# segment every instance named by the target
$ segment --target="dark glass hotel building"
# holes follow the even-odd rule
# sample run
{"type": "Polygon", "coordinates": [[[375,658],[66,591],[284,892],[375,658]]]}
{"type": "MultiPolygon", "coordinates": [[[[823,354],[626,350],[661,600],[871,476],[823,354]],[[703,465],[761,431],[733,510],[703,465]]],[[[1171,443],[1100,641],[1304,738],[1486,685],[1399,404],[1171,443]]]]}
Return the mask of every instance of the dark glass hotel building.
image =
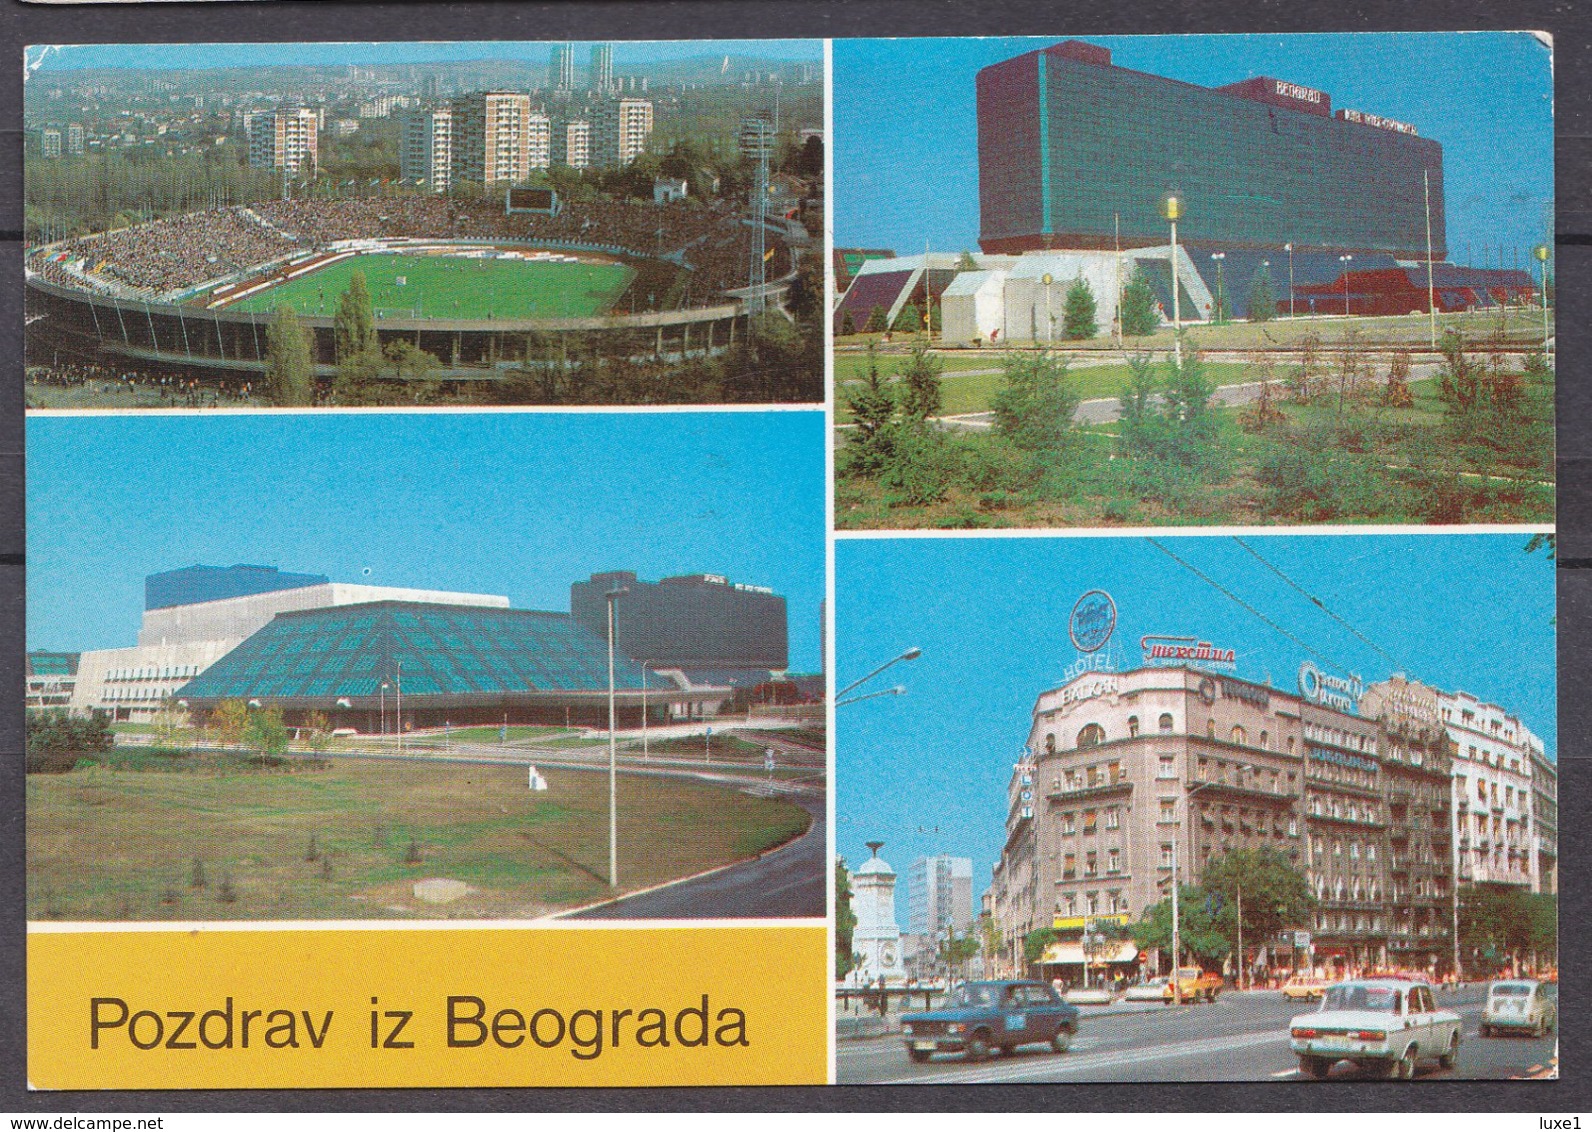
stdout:
{"type": "Polygon", "coordinates": [[[1213,89],[1113,66],[1107,48],[1071,41],[991,65],[977,74],[981,247],[987,253],[1016,253],[1040,249],[1112,249],[1119,235],[1123,247],[1165,245],[1169,233],[1159,203],[1173,189],[1184,199],[1178,239],[1202,246],[1265,249],[1292,244],[1297,252],[1381,253],[1403,259],[1427,259],[1429,187],[1431,256],[1445,258],[1442,147],[1401,122],[1355,109],[1333,110],[1329,93],[1262,76],[1213,89]]]}

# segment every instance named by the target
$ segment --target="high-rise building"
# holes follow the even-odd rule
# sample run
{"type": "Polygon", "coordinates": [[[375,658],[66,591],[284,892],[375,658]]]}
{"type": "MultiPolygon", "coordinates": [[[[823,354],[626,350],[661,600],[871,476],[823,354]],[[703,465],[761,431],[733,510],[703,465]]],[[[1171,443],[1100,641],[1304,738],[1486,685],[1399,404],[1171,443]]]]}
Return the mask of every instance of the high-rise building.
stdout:
{"type": "Polygon", "coordinates": [[[591,164],[591,124],[582,118],[555,123],[552,133],[552,163],[568,166],[573,169],[583,169],[591,164]]]}
{"type": "Polygon", "coordinates": [[[527,164],[530,169],[547,169],[551,163],[552,141],[552,122],[546,114],[532,111],[526,118],[525,143],[527,164]]]}
{"type": "Polygon", "coordinates": [[[452,103],[452,155],[454,178],[488,185],[505,181],[520,181],[527,178],[532,167],[531,118],[530,97],[523,93],[504,91],[473,92],[452,103]]]}
{"type": "Polygon", "coordinates": [[[970,858],[937,855],[915,859],[908,872],[908,933],[933,940],[943,938],[949,929],[960,936],[970,931],[973,921],[972,878],[972,862],[970,858]]]}
{"type": "Polygon", "coordinates": [[[593,118],[593,164],[603,167],[620,167],[628,165],[644,152],[653,128],[653,104],[649,99],[619,98],[598,103],[593,118]]]}
{"type": "Polygon", "coordinates": [[[706,574],[667,578],[655,583],[641,581],[629,570],[596,574],[571,586],[570,606],[573,617],[594,632],[606,633],[607,593],[618,588],[626,591],[615,603],[616,645],[626,655],[659,667],[784,670],[788,664],[788,632],[786,600],[765,587],[733,583],[723,576],[706,574]]]}
{"type": "Polygon", "coordinates": [[[589,89],[602,96],[607,96],[613,93],[614,83],[613,46],[609,42],[593,45],[590,56],[589,89]]]}
{"type": "Polygon", "coordinates": [[[1442,721],[1455,747],[1454,824],[1462,883],[1517,886],[1541,891],[1540,864],[1533,828],[1533,754],[1544,760],[1541,741],[1512,714],[1465,692],[1436,694],[1442,721]]]}
{"type": "Polygon", "coordinates": [[[62,134],[60,130],[55,128],[45,128],[40,133],[40,151],[42,156],[46,158],[59,158],[62,153],[62,134]]]}
{"type": "Polygon", "coordinates": [[[410,184],[422,184],[433,192],[445,192],[450,184],[452,172],[453,113],[446,107],[407,111],[400,119],[399,155],[401,179],[410,184]]]}
{"type": "Polygon", "coordinates": [[[556,93],[566,93],[574,91],[576,69],[574,44],[565,42],[554,45],[551,52],[549,72],[549,88],[556,93]]]}
{"type": "Polygon", "coordinates": [[[1383,253],[1407,260],[1427,258],[1427,189],[1430,193],[1431,253],[1439,260],[1445,256],[1442,147],[1411,125],[1355,109],[1333,110],[1329,93],[1263,76],[1213,89],[1113,66],[1110,49],[1073,40],[987,66],[977,76],[978,155],[982,250],[996,254],[1043,249],[1104,249],[1164,244],[1168,228],[1160,213],[1161,200],[1175,190],[1183,201],[1178,235],[1191,244],[1272,250],[1290,244],[1299,252],[1383,253]]]}
{"type": "Polygon", "coordinates": [[[66,133],[66,153],[73,155],[82,155],[85,150],[85,135],[83,125],[75,123],[68,125],[66,133]]]}
{"type": "Polygon", "coordinates": [[[251,167],[263,169],[280,169],[290,173],[313,172],[318,162],[318,140],[319,116],[315,110],[304,108],[284,108],[254,115],[249,119],[249,150],[251,167]]]}

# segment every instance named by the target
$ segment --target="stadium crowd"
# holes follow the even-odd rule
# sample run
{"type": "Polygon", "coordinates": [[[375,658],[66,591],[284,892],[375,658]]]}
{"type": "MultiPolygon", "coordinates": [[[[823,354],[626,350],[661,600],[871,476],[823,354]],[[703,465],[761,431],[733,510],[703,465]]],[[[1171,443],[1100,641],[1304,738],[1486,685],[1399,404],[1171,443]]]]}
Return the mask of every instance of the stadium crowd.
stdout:
{"type": "MultiPolygon", "coordinates": [[[[653,257],[674,257],[693,269],[688,295],[691,306],[719,303],[723,292],[745,285],[752,252],[752,231],[731,204],[683,201],[665,205],[599,199],[568,204],[558,216],[506,214],[500,201],[465,201],[432,196],[406,196],[327,201],[278,201],[173,217],[107,233],[73,239],[30,255],[27,266],[47,281],[69,287],[84,287],[84,276],[123,284],[135,297],[166,298],[298,251],[309,252],[348,240],[406,238],[530,240],[653,257]],[[63,250],[76,267],[70,271],[61,261],[63,250]]],[[[790,270],[790,252],[772,235],[767,244],[776,251],[768,266],[768,278],[776,278],[790,270]]]]}

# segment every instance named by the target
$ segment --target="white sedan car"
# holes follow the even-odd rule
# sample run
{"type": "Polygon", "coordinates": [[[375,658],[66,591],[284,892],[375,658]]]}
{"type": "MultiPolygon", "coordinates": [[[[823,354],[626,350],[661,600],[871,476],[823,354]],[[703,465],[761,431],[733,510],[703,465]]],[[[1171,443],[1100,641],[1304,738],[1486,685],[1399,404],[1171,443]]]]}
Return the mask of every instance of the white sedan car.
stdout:
{"type": "Polygon", "coordinates": [[[1124,996],[1125,1001],[1143,1001],[1164,1002],[1166,998],[1166,989],[1169,982],[1169,977],[1161,976],[1128,988],[1124,996]]]}
{"type": "Polygon", "coordinates": [[[1290,1046],[1299,1059],[1300,1069],[1308,1078],[1326,1078],[1336,1063],[1345,1059],[1388,1078],[1413,1079],[1418,1061],[1433,1058],[1445,1069],[1455,1066],[1461,1040],[1461,1019],[1456,1013],[1438,1009],[1429,985],[1393,978],[1349,981],[1326,989],[1319,1010],[1293,1018],[1290,1027],[1290,1046]]]}

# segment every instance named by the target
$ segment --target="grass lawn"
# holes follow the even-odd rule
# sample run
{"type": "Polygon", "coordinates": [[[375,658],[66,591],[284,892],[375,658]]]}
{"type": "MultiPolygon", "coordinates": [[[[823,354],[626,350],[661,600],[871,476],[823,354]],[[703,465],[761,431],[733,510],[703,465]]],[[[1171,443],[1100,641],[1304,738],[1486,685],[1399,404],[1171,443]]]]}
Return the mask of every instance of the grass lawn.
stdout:
{"type": "Polygon", "coordinates": [[[357,255],[260,292],[231,306],[230,310],[269,311],[286,302],[308,317],[332,317],[354,271],[363,271],[377,317],[457,319],[507,319],[585,317],[606,314],[636,275],[631,267],[616,263],[594,264],[471,259],[460,256],[434,255],[374,254],[357,255]]]}
{"type": "MultiPolygon", "coordinates": [[[[27,910],[30,919],[97,920],[400,918],[530,918],[607,897],[607,775],[593,771],[545,769],[549,791],[531,793],[522,766],[437,765],[350,757],[294,761],[295,771],[252,769],[238,759],[193,757],[85,767],[63,774],[27,776],[27,910]],[[450,904],[426,904],[414,897],[414,883],[431,877],[463,881],[472,891],[450,904]],[[192,886],[195,861],[202,863],[206,886],[192,886]],[[224,901],[222,880],[229,881],[236,899],[224,901]]],[[[620,873],[628,892],[749,857],[800,834],[810,824],[805,810],[786,802],[702,784],[626,775],[619,778],[620,873]]]]}
{"type": "MultiPolygon", "coordinates": [[[[946,369],[942,374],[943,416],[990,411],[994,395],[1005,385],[999,354],[991,354],[974,364],[955,359],[944,359],[946,369]]],[[[1126,364],[1090,365],[1069,369],[1069,381],[1082,400],[1117,397],[1129,380],[1130,370],[1126,364]]],[[[851,418],[846,393],[862,384],[868,366],[864,356],[842,356],[835,358],[836,403],[836,423],[848,423],[851,418]]],[[[1216,386],[1249,380],[1249,366],[1233,363],[1206,363],[1205,372],[1216,386]]],[[[880,372],[891,385],[896,381],[893,375],[905,362],[904,356],[884,355],[879,358],[880,372]]]]}

